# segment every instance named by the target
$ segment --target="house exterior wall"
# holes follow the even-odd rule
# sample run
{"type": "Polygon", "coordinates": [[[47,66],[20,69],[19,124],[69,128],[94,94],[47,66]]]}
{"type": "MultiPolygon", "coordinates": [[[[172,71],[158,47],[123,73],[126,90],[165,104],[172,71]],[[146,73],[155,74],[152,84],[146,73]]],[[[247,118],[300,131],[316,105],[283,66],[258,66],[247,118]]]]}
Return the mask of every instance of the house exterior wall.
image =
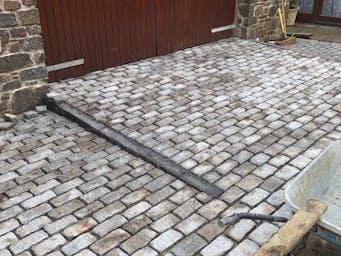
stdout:
{"type": "Polygon", "coordinates": [[[246,39],[254,39],[258,38],[261,40],[275,40],[281,38],[281,31],[279,19],[277,12],[277,8],[274,0],[237,0],[237,9],[236,11],[237,27],[235,32],[235,36],[246,39]]]}
{"type": "Polygon", "coordinates": [[[41,29],[38,9],[36,7],[36,0],[0,0],[0,39],[1,43],[0,58],[0,114],[7,112],[18,114],[32,108],[39,103],[47,91],[47,72],[45,62],[45,56],[43,46],[43,40],[41,36],[41,29]]]}

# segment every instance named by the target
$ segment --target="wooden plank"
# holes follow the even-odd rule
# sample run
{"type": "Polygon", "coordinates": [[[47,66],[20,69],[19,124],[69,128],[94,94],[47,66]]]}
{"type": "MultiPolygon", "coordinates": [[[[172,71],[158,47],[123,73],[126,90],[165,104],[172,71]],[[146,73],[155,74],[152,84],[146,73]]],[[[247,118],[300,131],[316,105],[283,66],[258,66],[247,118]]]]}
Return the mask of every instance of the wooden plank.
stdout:
{"type": "MultiPolygon", "coordinates": [[[[45,8],[45,2],[41,0],[38,0],[38,6],[40,14],[41,23],[42,31],[42,35],[44,39],[44,47],[45,51],[46,61],[45,61],[48,66],[53,64],[53,58],[52,54],[51,49],[52,48],[51,43],[48,26],[47,16],[45,8]]],[[[49,80],[50,81],[55,81],[56,79],[56,77],[54,73],[52,72],[48,74],[49,80]]]]}
{"type": "Polygon", "coordinates": [[[320,218],[327,209],[327,205],[323,202],[311,199],[307,202],[305,206],[296,213],[265,245],[259,249],[257,253],[253,256],[284,256],[294,249],[299,242],[319,220],[320,218]]]}

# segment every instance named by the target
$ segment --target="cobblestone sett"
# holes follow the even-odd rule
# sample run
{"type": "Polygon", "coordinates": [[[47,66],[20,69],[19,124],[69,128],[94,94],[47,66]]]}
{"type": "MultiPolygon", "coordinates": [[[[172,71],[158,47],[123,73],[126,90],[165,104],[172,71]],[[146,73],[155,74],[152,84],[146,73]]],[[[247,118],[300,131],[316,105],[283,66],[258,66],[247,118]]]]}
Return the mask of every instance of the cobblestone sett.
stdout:
{"type": "Polygon", "coordinates": [[[80,236],[68,243],[64,246],[62,247],[61,251],[67,255],[72,255],[89,246],[97,240],[94,236],[88,233],[87,233],[80,235],[80,236]]]}
{"type": "Polygon", "coordinates": [[[153,239],[157,234],[157,233],[149,229],[144,229],[135,235],[130,238],[125,242],[120,247],[130,254],[143,247],[149,243],[151,239],[153,239]]]}
{"type": "Polygon", "coordinates": [[[32,251],[38,256],[45,255],[48,253],[49,253],[66,243],[66,242],[65,238],[61,235],[59,234],[57,234],[32,247],[32,251]]]}
{"type": "Polygon", "coordinates": [[[206,241],[196,234],[194,234],[187,237],[182,240],[174,247],[173,246],[172,253],[173,253],[178,256],[190,256],[194,255],[202,249],[207,244],[206,241]]]}
{"type": "MultiPolygon", "coordinates": [[[[341,138],[340,58],[310,57],[297,50],[278,49],[250,41],[229,39],[126,65],[92,73],[79,78],[51,84],[52,96],[80,109],[104,124],[115,129],[162,154],[224,190],[220,197],[213,198],[190,187],[172,176],[94,135],[68,120],[49,111],[25,114],[31,119],[18,117],[17,122],[9,131],[0,131],[0,255],[46,255],[54,256],[77,255],[165,255],[169,256],[194,255],[251,255],[277,230],[277,226],[245,220],[225,229],[218,226],[217,219],[239,212],[248,212],[289,216],[293,213],[284,202],[284,186],[332,142],[341,138]]],[[[309,54],[319,55],[319,42],[309,41],[309,54]]],[[[335,56],[339,46],[328,43],[322,52],[333,51],[335,56]]],[[[292,47],[301,47],[304,42],[300,41],[292,47]]]]}
{"type": "MultiPolygon", "coordinates": [[[[107,252],[114,248],[120,243],[125,240],[131,236],[127,232],[121,229],[118,229],[113,231],[101,239],[94,243],[91,247],[92,250],[99,255],[103,255],[107,252]]],[[[114,250],[107,254],[108,255],[126,255],[124,252],[118,249],[119,250],[114,250]]]]}
{"type": "Polygon", "coordinates": [[[219,236],[214,240],[207,246],[201,251],[201,255],[204,256],[218,256],[223,255],[229,250],[233,247],[233,242],[229,239],[223,236],[219,236]]]}
{"type": "Polygon", "coordinates": [[[18,241],[10,246],[10,250],[16,255],[28,249],[33,245],[47,238],[49,236],[43,231],[38,231],[18,241]]]}

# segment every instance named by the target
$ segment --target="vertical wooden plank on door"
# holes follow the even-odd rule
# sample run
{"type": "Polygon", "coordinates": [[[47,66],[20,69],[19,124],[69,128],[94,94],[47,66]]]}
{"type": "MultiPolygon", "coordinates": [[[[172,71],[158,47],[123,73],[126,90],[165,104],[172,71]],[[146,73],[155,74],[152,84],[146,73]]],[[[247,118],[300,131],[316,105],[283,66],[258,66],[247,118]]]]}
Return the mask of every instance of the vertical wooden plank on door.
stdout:
{"type": "Polygon", "coordinates": [[[89,62],[89,72],[96,70],[97,66],[97,61],[99,57],[97,56],[96,45],[95,40],[97,39],[93,29],[92,16],[93,8],[92,10],[91,0],[83,0],[84,18],[84,31],[86,34],[88,44],[89,56],[90,61],[89,62]]]}
{"type": "MultiPolygon", "coordinates": [[[[52,2],[54,13],[54,20],[56,23],[56,31],[60,52],[60,61],[59,63],[70,61],[68,54],[67,48],[70,47],[70,41],[66,39],[65,32],[65,22],[63,19],[64,14],[63,16],[64,11],[62,8],[61,1],[59,0],[51,0],[52,2]]],[[[66,78],[71,77],[71,74],[69,69],[63,69],[59,71],[59,72],[62,79],[66,78]]]]}
{"type": "Polygon", "coordinates": [[[79,40],[81,45],[81,50],[83,60],[84,58],[84,63],[82,66],[82,74],[84,74],[91,71],[91,62],[92,60],[90,52],[89,41],[87,34],[86,21],[86,11],[84,7],[84,0],[77,0],[75,1],[70,1],[73,2],[73,8],[75,8],[75,24],[77,24],[78,25],[74,28],[77,29],[78,34],[74,34],[75,36],[79,36],[79,40]]]}
{"type": "MultiPolygon", "coordinates": [[[[38,0],[38,6],[40,14],[41,25],[42,29],[42,35],[44,39],[44,43],[45,55],[46,59],[45,61],[47,66],[51,65],[53,64],[52,59],[51,44],[48,26],[48,22],[47,20],[45,6],[45,2],[41,0],[38,0]]],[[[49,81],[55,81],[55,74],[52,72],[48,73],[49,81]]]]}
{"type": "MultiPolygon", "coordinates": [[[[56,30],[56,25],[54,17],[54,10],[53,12],[54,6],[54,2],[51,0],[52,1],[48,4],[47,5],[45,1],[44,4],[44,8],[46,12],[47,22],[47,26],[49,31],[49,39],[51,43],[51,49],[50,47],[49,51],[51,54],[51,65],[54,64],[60,63],[61,60],[59,50],[60,52],[60,49],[57,35],[56,30]]],[[[53,72],[54,75],[56,80],[58,80],[62,79],[61,73],[58,71],[53,72]]]]}
{"type": "Polygon", "coordinates": [[[120,0],[118,1],[119,5],[120,15],[119,21],[121,45],[122,57],[121,61],[122,60],[121,64],[123,64],[129,62],[130,56],[129,32],[130,25],[129,18],[129,8],[128,1],[124,0],[120,0]]]}
{"type": "Polygon", "coordinates": [[[151,18],[147,19],[147,29],[148,27],[152,28],[149,30],[148,36],[149,40],[147,40],[147,42],[150,47],[149,52],[149,57],[156,56],[157,54],[157,33],[156,14],[156,1],[159,1],[157,0],[146,0],[147,5],[146,6],[146,10],[148,10],[150,11],[148,17],[150,17],[151,18]],[[153,7],[149,9],[148,6],[149,6],[153,7]]]}
{"type": "MultiPolygon", "coordinates": [[[[69,1],[67,0],[61,0],[60,3],[61,10],[63,10],[61,18],[63,23],[63,27],[66,43],[65,42],[66,48],[63,50],[65,50],[66,56],[66,61],[71,61],[76,59],[76,55],[79,54],[78,50],[74,45],[75,36],[72,33],[72,28],[71,30],[72,25],[70,15],[69,1]]],[[[68,76],[64,78],[66,78],[70,76],[72,77],[76,77],[77,75],[76,68],[70,68],[68,69],[69,73],[68,76]]]]}
{"type": "Polygon", "coordinates": [[[119,49],[120,63],[121,64],[123,64],[125,62],[126,56],[126,47],[124,37],[124,27],[123,29],[125,22],[124,24],[123,5],[123,1],[121,0],[115,0],[117,12],[116,18],[117,16],[116,22],[118,23],[116,23],[118,30],[119,49]]]}
{"type": "Polygon", "coordinates": [[[146,0],[138,0],[137,3],[135,11],[136,32],[136,47],[138,54],[136,60],[146,58],[150,56],[149,53],[150,45],[147,43],[148,41],[149,32],[150,30],[147,25],[147,19],[149,19],[148,14],[146,7],[146,0]]]}
{"type": "Polygon", "coordinates": [[[103,57],[102,52],[100,28],[98,10],[99,6],[98,5],[98,0],[95,1],[91,0],[87,0],[89,6],[90,5],[91,6],[90,13],[91,22],[92,30],[92,36],[91,38],[94,43],[95,48],[93,49],[96,53],[96,63],[94,67],[93,71],[96,70],[103,69],[103,57]]]}
{"type": "MultiPolygon", "coordinates": [[[[79,27],[77,10],[79,9],[79,6],[77,6],[77,0],[72,0],[74,1],[68,1],[68,7],[69,11],[70,23],[71,37],[73,38],[74,54],[74,59],[79,59],[84,58],[83,48],[82,45],[80,32],[81,34],[81,30],[79,27]]],[[[73,68],[72,68],[75,73],[76,77],[77,76],[84,74],[84,65],[80,65],[73,68]]]]}
{"type": "Polygon", "coordinates": [[[104,10],[105,21],[107,25],[106,30],[107,28],[106,32],[108,51],[109,58],[108,63],[108,67],[117,65],[119,62],[118,63],[117,48],[117,43],[116,45],[114,38],[114,34],[116,37],[116,26],[113,25],[113,19],[116,18],[116,10],[114,9],[115,3],[115,1],[105,1],[104,10]]]}
{"type": "Polygon", "coordinates": [[[176,20],[176,28],[174,36],[175,44],[175,49],[176,51],[183,48],[183,44],[184,24],[184,9],[183,11],[184,5],[184,0],[174,0],[175,2],[175,10],[173,19],[176,20]]]}
{"type": "Polygon", "coordinates": [[[115,50],[117,58],[116,66],[117,65],[121,64],[123,62],[122,59],[122,55],[121,36],[122,36],[119,19],[120,17],[121,10],[119,8],[119,0],[113,0],[112,3],[113,13],[114,13],[112,17],[112,25],[114,29],[113,34],[113,36],[115,44],[115,50]]]}
{"type": "MultiPolygon", "coordinates": [[[[137,42],[139,38],[138,37],[137,27],[140,25],[137,22],[136,12],[138,11],[139,1],[140,0],[136,0],[134,1],[128,1],[129,11],[129,15],[130,25],[129,29],[130,39],[130,51],[131,57],[130,62],[137,60],[140,53],[141,52],[138,48],[138,46],[137,42]]],[[[143,47],[143,45],[140,46],[143,47]]]]}
{"type": "Polygon", "coordinates": [[[136,15],[136,22],[137,26],[136,30],[137,36],[137,45],[139,53],[140,58],[145,58],[148,54],[148,47],[143,47],[143,45],[146,46],[146,35],[147,31],[145,25],[147,12],[146,12],[144,4],[145,4],[143,0],[139,0],[137,4],[136,15]]]}
{"type": "Polygon", "coordinates": [[[156,1],[155,9],[156,11],[156,34],[157,54],[160,55],[165,54],[169,52],[170,45],[169,34],[170,34],[169,27],[170,23],[169,8],[169,4],[170,0],[165,0],[163,1],[156,1]]]}
{"type": "Polygon", "coordinates": [[[108,47],[107,26],[105,16],[105,12],[104,1],[106,0],[97,0],[96,6],[97,6],[96,20],[98,25],[97,29],[98,33],[99,48],[100,56],[100,64],[99,68],[102,69],[109,67],[110,54],[109,53],[108,47]]]}

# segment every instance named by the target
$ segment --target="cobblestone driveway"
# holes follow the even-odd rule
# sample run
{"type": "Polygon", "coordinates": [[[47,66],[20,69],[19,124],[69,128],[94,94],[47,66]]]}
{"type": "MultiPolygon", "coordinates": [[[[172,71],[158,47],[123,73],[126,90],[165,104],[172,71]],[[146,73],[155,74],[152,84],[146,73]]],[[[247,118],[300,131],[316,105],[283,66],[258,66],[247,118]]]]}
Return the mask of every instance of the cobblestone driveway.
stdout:
{"type": "Polygon", "coordinates": [[[97,119],[165,155],[202,177],[224,189],[225,193],[218,198],[213,199],[156,168],[89,133],[68,120],[49,112],[21,120],[10,132],[0,132],[0,194],[0,255],[135,255],[211,256],[216,255],[249,256],[278,229],[277,224],[263,223],[245,220],[226,230],[217,227],[217,218],[243,211],[289,216],[290,212],[283,202],[283,186],[335,139],[341,139],[341,67],[339,62],[313,57],[305,57],[298,51],[282,50],[252,42],[233,39],[211,44],[91,74],[84,77],[52,85],[56,100],[63,100],[91,114],[97,119]]]}

